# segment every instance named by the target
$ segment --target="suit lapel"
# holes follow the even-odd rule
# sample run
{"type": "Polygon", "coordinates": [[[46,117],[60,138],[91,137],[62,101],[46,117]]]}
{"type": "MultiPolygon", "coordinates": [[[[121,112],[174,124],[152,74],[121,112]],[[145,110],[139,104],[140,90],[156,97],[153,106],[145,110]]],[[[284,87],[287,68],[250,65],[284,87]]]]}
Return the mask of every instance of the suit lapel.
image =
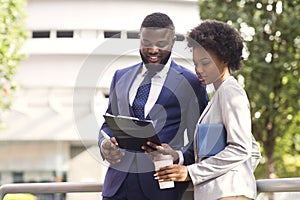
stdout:
{"type": "Polygon", "coordinates": [[[218,91],[215,91],[214,95],[213,96],[208,103],[206,107],[202,113],[199,119],[198,123],[200,123],[203,119],[204,117],[210,109],[214,101],[215,102],[217,98],[218,100],[218,91]]]}
{"type": "Polygon", "coordinates": [[[211,102],[208,102],[208,103],[201,115],[199,119],[198,123],[200,123],[211,107],[211,102]]]}
{"type": "MultiPolygon", "coordinates": [[[[167,76],[164,86],[165,87],[171,91],[175,92],[176,89],[178,85],[182,80],[183,76],[182,76],[180,71],[177,69],[177,65],[176,64],[172,62],[170,69],[167,76]],[[173,65],[175,66],[172,67],[172,65],[173,65]]],[[[159,96],[160,99],[162,95],[164,97],[162,98],[168,99],[168,98],[170,94],[167,96],[161,93],[159,96]]]]}
{"type": "Polygon", "coordinates": [[[117,96],[121,96],[119,97],[122,98],[122,101],[119,101],[119,114],[122,115],[130,116],[132,112],[132,109],[129,102],[129,92],[133,82],[141,66],[141,62],[134,67],[129,70],[123,74],[121,78],[117,81],[118,86],[116,87],[117,89],[117,96]]]}
{"type": "MultiPolygon", "coordinates": [[[[178,68],[177,64],[172,61],[171,64],[169,71],[166,78],[165,82],[156,102],[156,105],[158,101],[159,102],[163,105],[168,104],[165,102],[170,101],[171,92],[163,92],[163,90],[167,89],[171,91],[175,92],[177,87],[178,87],[178,84],[182,81],[183,77],[181,74],[182,73],[180,69],[181,68],[178,68]]],[[[160,109],[154,109],[155,107],[156,106],[152,107],[149,113],[150,115],[150,112],[152,116],[158,113],[160,109]]]]}

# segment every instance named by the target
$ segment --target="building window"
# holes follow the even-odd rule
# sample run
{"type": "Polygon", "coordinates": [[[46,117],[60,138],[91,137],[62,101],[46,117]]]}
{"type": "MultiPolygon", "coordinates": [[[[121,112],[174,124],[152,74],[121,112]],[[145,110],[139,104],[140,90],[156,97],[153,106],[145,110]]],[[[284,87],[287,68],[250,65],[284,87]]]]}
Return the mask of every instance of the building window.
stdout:
{"type": "Polygon", "coordinates": [[[184,41],[185,40],[185,36],[181,34],[176,34],[176,41],[184,41]]]}
{"type": "Polygon", "coordinates": [[[121,32],[119,31],[104,31],[104,38],[121,38],[121,32]]]}
{"type": "Polygon", "coordinates": [[[127,38],[130,39],[139,39],[140,37],[139,36],[139,32],[134,32],[130,31],[128,32],[127,33],[127,38]]]}
{"type": "Polygon", "coordinates": [[[23,183],[24,181],[23,176],[23,172],[14,172],[12,173],[13,177],[13,183],[23,183]]]}
{"type": "Polygon", "coordinates": [[[56,33],[56,37],[59,38],[73,38],[74,31],[57,31],[56,33]]]}
{"type": "Polygon", "coordinates": [[[50,31],[33,31],[32,34],[32,38],[50,38],[50,31]]]}

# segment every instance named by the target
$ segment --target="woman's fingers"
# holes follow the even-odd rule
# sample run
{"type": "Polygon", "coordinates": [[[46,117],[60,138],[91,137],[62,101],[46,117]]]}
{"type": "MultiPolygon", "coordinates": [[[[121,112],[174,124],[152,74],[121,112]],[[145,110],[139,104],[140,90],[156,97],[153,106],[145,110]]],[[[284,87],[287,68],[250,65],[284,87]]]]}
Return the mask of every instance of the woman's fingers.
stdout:
{"type": "Polygon", "coordinates": [[[155,175],[154,176],[160,181],[176,181],[180,182],[190,180],[188,173],[187,167],[186,166],[178,165],[173,165],[169,166],[163,167],[156,171],[155,175]]]}

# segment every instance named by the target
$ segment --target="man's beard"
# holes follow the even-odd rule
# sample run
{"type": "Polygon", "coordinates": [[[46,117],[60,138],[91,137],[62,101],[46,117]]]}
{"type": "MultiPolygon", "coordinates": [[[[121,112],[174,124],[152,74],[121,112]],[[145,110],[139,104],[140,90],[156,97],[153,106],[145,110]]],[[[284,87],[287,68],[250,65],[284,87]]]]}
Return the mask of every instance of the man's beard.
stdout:
{"type": "Polygon", "coordinates": [[[141,49],[140,51],[140,55],[142,60],[145,65],[145,68],[146,66],[147,70],[152,71],[157,73],[158,72],[162,70],[165,65],[168,61],[171,55],[171,53],[170,51],[166,57],[162,59],[160,63],[149,63],[147,59],[145,58],[141,52],[141,49]]]}

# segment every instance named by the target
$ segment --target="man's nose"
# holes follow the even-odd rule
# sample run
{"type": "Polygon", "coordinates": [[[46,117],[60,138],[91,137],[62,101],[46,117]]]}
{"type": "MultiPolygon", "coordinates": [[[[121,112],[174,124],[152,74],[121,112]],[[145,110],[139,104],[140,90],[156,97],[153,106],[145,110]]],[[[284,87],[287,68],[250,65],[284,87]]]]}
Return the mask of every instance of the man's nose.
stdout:
{"type": "Polygon", "coordinates": [[[153,45],[152,46],[148,48],[148,52],[154,54],[154,53],[158,53],[159,52],[159,48],[157,46],[153,45]]]}

